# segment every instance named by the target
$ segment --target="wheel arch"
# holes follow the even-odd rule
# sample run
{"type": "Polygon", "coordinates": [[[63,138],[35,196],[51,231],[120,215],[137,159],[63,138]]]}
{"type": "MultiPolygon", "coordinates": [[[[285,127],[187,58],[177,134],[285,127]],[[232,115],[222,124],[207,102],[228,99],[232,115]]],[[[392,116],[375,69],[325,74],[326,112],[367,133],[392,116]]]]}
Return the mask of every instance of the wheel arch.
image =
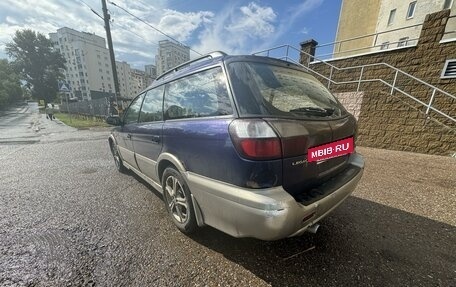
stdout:
{"type": "Polygon", "coordinates": [[[157,166],[157,170],[158,178],[161,180],[164,170],[168,167],[172,167],[176,169],[178,171],[185,177],[186,168],[185,167],[183,163],[175,156],[169,153],[162,153],[159,157],[157,161],[158,162],[157,166]]]}
{"type": "Polygon", "coordinates": [[[113,144],[117,144],[117,143],[113,135],[111,133],[108,138],[108,142],[110,146],[111,148],[113,144]]]}

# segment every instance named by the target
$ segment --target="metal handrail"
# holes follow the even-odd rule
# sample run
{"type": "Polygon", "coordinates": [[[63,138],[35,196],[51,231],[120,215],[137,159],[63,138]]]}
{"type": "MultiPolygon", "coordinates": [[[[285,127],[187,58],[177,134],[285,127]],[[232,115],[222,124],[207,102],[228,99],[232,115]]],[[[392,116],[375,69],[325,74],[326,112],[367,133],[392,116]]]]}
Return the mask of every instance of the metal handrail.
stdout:
{"type": "Polygon", "coordinates": [[[453,117],[443,112],[432,106],[437,91],[456,100],[456,96],[449,93],[422,80],[404,71],[384,62],[380,63],[362,65],[340,68],[331,64],[293,46],[286,44],[279,46],[253,53],[253,55],[257,55],[266,53],[268,57],[271,51],[278,50],[286,47],[286,55],[279,58],[296,64],[297,64],[328,81],[328,89],[330,84],[334,84],[338,85],[343,84],[358,84],[357,91],[359,91],[361,83],[368,82],[379,82],[384,84],[391,89],[390,92],[391,96],[395,90],[405,95],[426,108],[425,113],[428,117],[431,110],[447,118],[456,123],[456,118],[453,117]],[[402,90],[396,86],[396,81],[399,73],[408,77],[432,89],[432,95],[430,101],[426,103],[414,97],[410,94],[402,90]],[[382,79],[362,79],[364,69],[370,67],[374,67],[377,66],[384,66],[393,70],[395,74],[393,84],[389,83],[382,79]],[[315,60],[311,64],[322,63],[330,67],[330,76],[328,77],[310,68],[310,61],[307,66],[289,57],[290,49],[305,55],[309,58],[313,58],[315,60]],[[338,71],[344,71],[356,69],[360,69],[360,76],[357,80],[336,82],[332,77],[333,71],[334,69],[338,71]]]}
{"type": "Polygon", "coordinates": [[[424,24],[422,23],[418,24],[403,27],[381,32],[368,34],[351,38],[346,39],[323,44],[321,45],[317,45],[316,48],[324,47],[351,41],[369,37],[376,36],[376,37],[379,35],[406,29],[416,27],[421,26],[424,24]]]}
{"type": "MultiPolygon", "coordinates": [[[[383,45],[384,44],[379,44],[381,45],[367,46],[362,48],[358,48],[344,51],[335,52],[324,54],[317,55],[320,57],[322,57],[331,56],[337,54],[343,54],[360,51],[375,48],[382,47],[383,45]]],[[[384,50],[384,51],[389,50],[400,48],[409,48],[417,45],[410,44],[409,46],[407,43],[405,46],[389,48],[384,50]]],[[[418,39],[420,38],[415,38],[413,39],[409,39],[405,40],[406,44],[407,42],[412,42],[420,40],[418,39]]],[[[400,41],[396,41],[398,42],[393,42],[387,43],[390,45],[394,45],[402,42],[400,41]]],[[[378,50],[374,50],[376,51],[371,51],[374,52],[378,52],[378,50]]]]}
{"type": "MultiPolygon", "coordinates": [[[[316,47],[317,49],[326,47],[333,46],[333,52],[331,53],[317,55],[320,57],[330,56],[340,54],[358,51],[363,50],[370,48],[374,48],[381,45],[377,45],[377,40],[380,35],[398,31],[412,28],[421,26],[425,23],[418,23],[420,24],[411,25],[393,29],[385,31],[368,34],[363,35],[350,38],[318,45],[316,47]],[[360,48],[340,51],[342,44],[348,42],[361,39],[368,38],[372,37],[376,37],[373,42],[373,46],[368,47],[359,49],[360,48]],[[337,46],[338,50],[336,51],[337,46]]],[[[447,31],[449,32],[444,32],[444,36],[445,35],[456,33],[456,31],[447,31]]],[[[456,14],[448,17],[448,22],[451,19],[456,18],[456,14]]],[[[410,41],[419,40],[417,39],[412,39],[410,41]]]]}

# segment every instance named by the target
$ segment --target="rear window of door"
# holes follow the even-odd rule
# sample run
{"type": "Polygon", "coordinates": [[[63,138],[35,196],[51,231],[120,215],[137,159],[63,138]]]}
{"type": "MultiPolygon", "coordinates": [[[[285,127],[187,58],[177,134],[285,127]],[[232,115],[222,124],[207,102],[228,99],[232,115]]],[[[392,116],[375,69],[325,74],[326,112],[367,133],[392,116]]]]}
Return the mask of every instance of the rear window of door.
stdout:
{"type": "Polygon", "coordinates": [[[210,69],[188,76],[167,84],[164,102],[164,113],[165,119],[173,119],[192,118],[227,115],[231,115],[233,112],[227,88],[226,78],[221,67],[210,69]]]}
{"type": "Polygon", "coordinates": [[[164,86],[159,87],[155,88],[148,91],[145,96],[139,117],[139,122],[146,122],[163,121],[163,98],[164,86]]]}
{"type": "Polygon", "coordinates": [[[126,124],[137,123],[141,106],[144,96],[144,94],[142,94],[135,98],[128,108],[124,117],[124,124],[126,124]]]}

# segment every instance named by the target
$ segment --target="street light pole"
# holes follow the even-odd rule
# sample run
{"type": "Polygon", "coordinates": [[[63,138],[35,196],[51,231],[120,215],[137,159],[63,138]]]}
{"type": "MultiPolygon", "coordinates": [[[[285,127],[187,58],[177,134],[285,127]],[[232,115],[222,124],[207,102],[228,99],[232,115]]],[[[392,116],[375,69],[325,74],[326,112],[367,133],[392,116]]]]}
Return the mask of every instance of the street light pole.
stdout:
{"type": "Polygon", "coordinates": [[[112,41],[109,20],[110,20],[110,16],[108,13],[107,7],[106,0],[101,0],[102,4],[103,16],[107,38],[108,43],[108,47],[110,54],[110,59],[112,67],[113,78],[114,82],[115,96],[115,102],[117,105],[118,108],[119,106],[118,101],[118,97],[120,97],[120,92],[118,80],[117,73],[115,58],[112,41]]]}

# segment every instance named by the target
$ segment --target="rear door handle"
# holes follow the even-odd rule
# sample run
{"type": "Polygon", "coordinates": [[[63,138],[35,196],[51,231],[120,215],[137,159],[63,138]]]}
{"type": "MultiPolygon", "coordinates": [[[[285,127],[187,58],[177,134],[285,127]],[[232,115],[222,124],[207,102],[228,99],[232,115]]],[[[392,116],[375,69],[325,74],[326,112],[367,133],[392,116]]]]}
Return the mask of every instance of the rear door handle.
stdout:
{"type": "Polygon", "coordinates": [[[157,143],[161,142],[160,141],[160,136],[156,135],[152,135],[154,136],[151,136],[151,141],[157,143]]]}
{"type": "Polygon", "coordinates": [[[127,133],[127,138],[130,139],[131,139],[132,135],[129,133],[128,135],[127,133]]]}

